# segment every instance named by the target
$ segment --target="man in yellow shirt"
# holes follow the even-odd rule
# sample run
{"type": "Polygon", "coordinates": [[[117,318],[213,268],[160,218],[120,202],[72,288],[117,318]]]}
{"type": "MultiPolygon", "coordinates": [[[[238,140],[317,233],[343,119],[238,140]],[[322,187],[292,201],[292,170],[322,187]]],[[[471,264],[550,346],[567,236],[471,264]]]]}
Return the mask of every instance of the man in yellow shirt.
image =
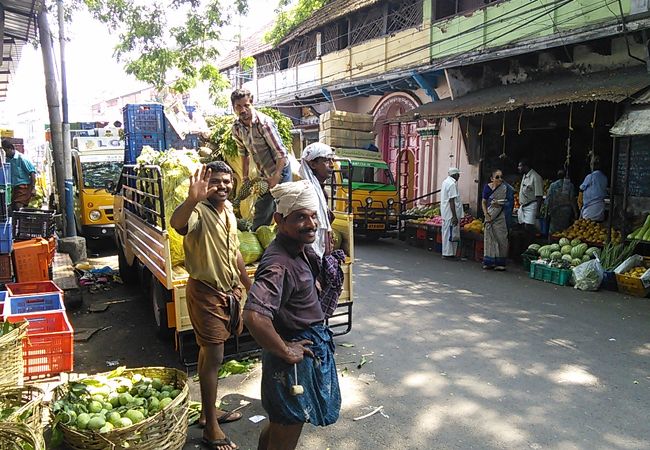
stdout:
{"type": "Polygon", "coordinates": [[[244,323],[239,319],[242,286],[249,291],[251,282],[247,275],[244,262],[239,250],[236,219],[227,200],[232,188],[232,170],[227,164],[217,161],[204,166],[190,178],[190,186],[187,199],[175,210],[169,224],[184,237],[185,265],[190,277],[186,286],[187,307],[199,347],[198,372],[200,379],[202,414],[199,423],[204,424],[203,443],[219,450],[234,450],[238,448],[223,432],[219,426],[226,415],[235,420],[242,416],[234,417],[232,413],[222,413],[220,418],[216,407],[218,372],[224,356],[224,344],[231,334],[240,334],[244,323]]]}

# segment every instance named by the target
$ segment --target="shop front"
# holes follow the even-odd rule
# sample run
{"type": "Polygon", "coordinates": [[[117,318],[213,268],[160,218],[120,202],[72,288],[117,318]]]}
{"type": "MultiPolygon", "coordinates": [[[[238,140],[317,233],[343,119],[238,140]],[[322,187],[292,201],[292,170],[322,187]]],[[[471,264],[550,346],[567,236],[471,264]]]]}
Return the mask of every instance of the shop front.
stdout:
{"type": "MultiPolygon", "coordinates": [[[[630,214],[630,203],[639,204],[635,195],[644,194],[640,178],[647,180],[647,169],[641,170],[634,162],[641,159],[650,145],[647,136],[630,138],[626,143],[611,137],[610,130],[623,111],[627,101],[650,85],[650,76],[644,68],[630,68],[583,75],[566,74],[553,76],[520,84],[493,87],[471,92],[461,97],[427,104],[399,117],[397,121],[455,121],[460,129],[468,161],[478,169],[476,203],[469,206],[482,220],[481,193],[494,170],[500,170],[517,195],[521,176],[517,170],[518,163],[525,159],[543,179],[545,197],[551,183],[558,179],[558,171],[563,170],[576,192],[596,165],[607,179],[606,219],[602,222],[580,221],[568,228],[549,235],[545,233],[550,212],[542,208],[536,238],[542,244],[555,242],[560,239],[581,240],[590,247],[603,248],[608,240],[615,244],[626,236],[629,230],[623,229],[621,218],[632,219],[638,225],[648,211],[641,206],[636,213],[638,218],[630,214]],[[616,213],[625,197],[627,216],[616,213]],[[625,161],[631,161],[632,172],[626,171],[625,161]]],[[[517,258],[528,246],[531,237],[510,232],[510,256],[517,258]]],[[[468,217],[465,221],[468,226],[467,238],[483,239],[475,233],[480,230],[474,217],[468,217]]],[[[419,227],[440,221],[435,218],[435,208],[423,208],[431,218],[418,220],[419,227]]],[[[516,225],[518,203],[515,197],[513,221],[516,225]]],[[[420,232],[419,237],[436,234],[420,232]]],[[[571,258],[575,267],[579,258],[571,258]]]]}

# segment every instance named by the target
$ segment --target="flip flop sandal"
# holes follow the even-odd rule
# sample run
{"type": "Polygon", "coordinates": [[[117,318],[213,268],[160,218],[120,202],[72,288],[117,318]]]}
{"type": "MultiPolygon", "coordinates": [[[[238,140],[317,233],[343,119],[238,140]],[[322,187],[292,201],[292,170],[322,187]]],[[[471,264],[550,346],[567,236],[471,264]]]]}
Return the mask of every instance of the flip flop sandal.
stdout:
{"type": "Polygon", "coordinates": [[[235,444],[226,436],[222,439],[219,439],[211,441],[203,437],[201,441],[202,445],[210,448],[214,450],[220,447],[225,447],[229,446],[231,449],[236,450],[240,448],[235,444]]]}
{"type": "MultiPolygon", "coordinates": [[[[237,411],[225,411],[218,419],[218,424],[222,424],[234,422],[239,420],[244,416],[237,411]]],[[[205,423],[200,421],[196,421],[199,428],[205,428],[205,423]]]]}

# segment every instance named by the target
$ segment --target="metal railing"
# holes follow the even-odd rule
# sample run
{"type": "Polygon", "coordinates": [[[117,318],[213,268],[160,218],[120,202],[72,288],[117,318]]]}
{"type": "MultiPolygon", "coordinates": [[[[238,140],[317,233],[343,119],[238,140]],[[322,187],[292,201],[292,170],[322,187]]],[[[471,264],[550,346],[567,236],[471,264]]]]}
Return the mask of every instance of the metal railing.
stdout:
{"type": "Polygon", "coordinates": [[[124,165],[117,187],[116,192],[123,197],[125,209],[135,214],[149,225],[162,231],[166,229],[165,218],[165,208],[163,198],[163,178],[161,170],[159,166],[151,165],[142,166],[130,165],[124,165]]]}

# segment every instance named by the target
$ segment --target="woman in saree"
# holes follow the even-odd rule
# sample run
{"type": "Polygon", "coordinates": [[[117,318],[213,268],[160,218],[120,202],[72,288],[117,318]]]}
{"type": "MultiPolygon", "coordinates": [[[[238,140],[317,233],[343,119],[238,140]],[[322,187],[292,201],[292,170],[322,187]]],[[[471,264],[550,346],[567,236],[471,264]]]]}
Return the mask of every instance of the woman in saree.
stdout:
{"type": "Polygon", "coordinates": [[[485,217],[484,238],[484,249],[483,268],[501,271],[505,270],[507,256],[508,254],[508,230],[514,202],[514,191],[510,185],[504,181],[502,171],[497,169],[492,172],[490,182],[485,185],[482,197],[482,209],[485,217]]]}

